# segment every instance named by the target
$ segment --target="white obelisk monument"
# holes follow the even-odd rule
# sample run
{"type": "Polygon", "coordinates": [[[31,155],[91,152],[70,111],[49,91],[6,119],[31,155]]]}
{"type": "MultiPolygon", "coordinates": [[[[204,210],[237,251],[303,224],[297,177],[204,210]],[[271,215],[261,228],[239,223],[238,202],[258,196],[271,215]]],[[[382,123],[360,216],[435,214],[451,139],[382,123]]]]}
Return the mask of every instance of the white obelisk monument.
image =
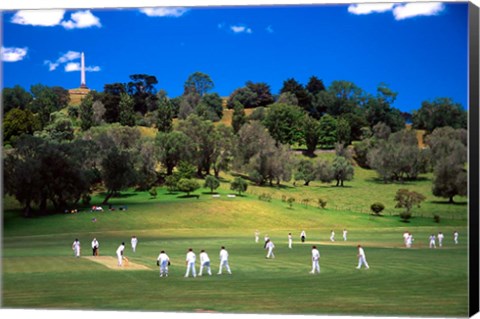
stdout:
{"type": "Polygon", "coordinates": [[[81,54],[81,83],[80,87],[83,88],[87,88],[86,84],[85,67],[85,56],[83,51],[81,54]]]}

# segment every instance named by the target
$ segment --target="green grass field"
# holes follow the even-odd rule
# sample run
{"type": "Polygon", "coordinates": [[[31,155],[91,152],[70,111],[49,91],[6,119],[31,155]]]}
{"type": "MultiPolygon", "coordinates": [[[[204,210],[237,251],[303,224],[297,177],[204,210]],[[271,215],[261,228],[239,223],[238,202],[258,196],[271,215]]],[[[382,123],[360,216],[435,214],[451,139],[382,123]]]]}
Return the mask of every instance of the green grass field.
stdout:
{"type": "MultiPolygon", "coordinates": [[[[110,200],[115,205],[128,205],[128,211],[93,213],[86,208],[76,214],[59,214],[39,218],[23,219],[11,198],[5,198],[2,267],[2,286],[3,307],[12,308],[127,310],[290,314],[395,315],[457,317],[467,315],[468,300],[467,205],[443,205],[430,196],[423,208],[428,217],[416,217],[404,224],[397,216],[374,217],[365,212],[341,209],[341,203],[355,202],[360,206],[372,202],[376,196],[386,199],[399,185],[385,185],[372,182],[365,171],[357,170],[356,180],[346,183],[351,187],[343,189],[314,184],[310,187],[262,188],[250,187],[250,193],[243,197],[227,198],[228,188],[225,183],[219,191],[221,198],[214,198],[203,189],[196,192],[201,198],[181,198],[181,194],[168,194],[161,188],[155,200],[146,193],[124,192],[121,197],[110,200]],[[94,236],[100,241],[100,256],[115,256],[115,250],[122,241],[127,243],[126,255],[132,263],[147,266],[148,270],[115,270],[83,257],[91,255],[90,243],[94,236]],[[184,278],[186,250],[191,247],[198,254],[202,248],[210,254],[214,276],[184,278]],[[297,203],[291,208],[278,199],[283,194],[305,197],[328,196],[330,208],[322,209],[297,203]],[[219,248],[223,245],[228,249],[233,275],[217,276],[219,248]],[[267,232],[276,246],[274,259],[266,259],[263,244],[254,242],[254,233],[257,228],[262,236],[267,232]],[[160,278],[156,260],[161,249],[168,253],[172,261],[169,278],[160,278]],[[314,243],[321,252],[321,274],[311,276],[310,250],[314,243]],[[363,244],[371,269],[357,270],[356,244],[363,244]],[[446,234],[444,248],[428,249],[428,236],[439,231],[446,234]],[[416,238],[412,249],[403,248],[402,232],[410,230],[416,238]],[[82,258],[75,258],[70,246],[77,236],[82,244],[82,258]],[[254,193],[271,192],[274,198],[271,202],[259,201],[254,193]],[[428,214],[428,209],[442,212],[444,217],[438,225],[428,214]],[[130,239],[133,234],[139,238],[137,253],[131,252],[130,239]],[[452,234],[455,229],[460,233],[460,245],[453,245],[452,234]],[[287,247],[287,232],[292,232],[294,239],[293,250],[287,247]],[[307,231],[307,243],[301,244],[299,238],[302,228],[307,231]],[[343,227],[349,230],[347,243],[340,238],[343,227]],[[329,242],[330,229],[335,229],[337,242],[329,242]],[[444,210],[447,206],[459,217],[454,219],[444,210]]],[[[424,180],[408,186],[428,192],[428,181],[424,180]]],[[[101,198],[94,196],[92,204],[100,203],[101,198]]]]}

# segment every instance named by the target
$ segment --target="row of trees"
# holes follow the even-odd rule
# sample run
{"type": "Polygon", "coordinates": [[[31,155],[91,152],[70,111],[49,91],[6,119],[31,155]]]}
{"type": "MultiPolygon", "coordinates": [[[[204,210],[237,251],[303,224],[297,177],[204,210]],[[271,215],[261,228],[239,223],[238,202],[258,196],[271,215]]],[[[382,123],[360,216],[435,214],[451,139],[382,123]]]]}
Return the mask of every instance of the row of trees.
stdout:
{"type": "MultiPolygon", "coordinates": [[[[248,80],[244,87],[235,89],[226,101],[227,107],[235,110],[233,127],[236,133],[246,120],[241,116],[244,108],[256,108],[250,119],[263,121],[267,113],[271,114],[265,123],[274,138],[279,142],[285,144],[304,143],[311,155],[317,141],[321,147],[332,148],[337,141],[347,144],[351,141],[362,139],[363,129],[368,126],[371,130],[378,122],[383,122],[394,132],[404,129],[405,121],[413,121],[413,127],[431,132],[437,127],[450,126],[454,128],[466,128],[467,116],[461,105],[447,98],[439,98],[432,101],[424,101],[420,109],[410,114],[401,112],[393,107],[397,94],[384,84],[380,84],[375,95],[369,94],[350,81],[333,81],[328,88],[316,76],[312,76],[305,86],[292,78],[285,80],[278,95],[272,94],[269,85],[263,82],[255,83],[248,80]],[[319,130],[330,133],[316,141],[319,130]],[[323,118],[323,128],[318,128],[323,118]]],[[[210,93],[215,84],[209,75],[196,71],[188,77],[184,84],[184,94],[170,99],[165,91],[155,89],[158,82],[157,77],[146,74],[133,74],[127,83],[118,82],[105,85],[103,92],[92,91],[79,106],[69,106],[68,114],[74,125],[85,131],[91,127],[109,123],[118,123],[129,126],[137,125],[155,127],[160,131],[167,132],[172,129],[173,118],[186,119],[191,113],[214,122],[220,120],[223,115],[223,99],[216,93],[210,93]]],[[[60,87],[49,87],[39,84],[31,87],[29,92],[19,86],[3,89],[3,108],[5,116],[4,142],[8,143],[23,133],[31,134],[36,131],[42,130],[52,122],[51,114],[65,108],[70,102],[68,91],[60,87]]]]}

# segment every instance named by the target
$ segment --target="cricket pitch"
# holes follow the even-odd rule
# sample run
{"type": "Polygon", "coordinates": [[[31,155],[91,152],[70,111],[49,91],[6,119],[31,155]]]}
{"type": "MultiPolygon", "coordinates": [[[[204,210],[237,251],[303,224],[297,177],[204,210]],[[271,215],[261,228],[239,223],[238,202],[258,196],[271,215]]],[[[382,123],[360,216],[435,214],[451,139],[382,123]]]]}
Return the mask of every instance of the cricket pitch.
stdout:
{"type": "Polygon", "coordinates": [[[99,263],[111,269],[118,270],[151,270],[151,268],[145,266],[140,264],[134,263],[132,261],[128,261],[128,262],[124,260],[122,266],[118,266],[118,262],[117,258],[109,256],[98,256],[96,257],[90,256],[86,257],[82,257],[89,260],[95,262],[99,263]]]}

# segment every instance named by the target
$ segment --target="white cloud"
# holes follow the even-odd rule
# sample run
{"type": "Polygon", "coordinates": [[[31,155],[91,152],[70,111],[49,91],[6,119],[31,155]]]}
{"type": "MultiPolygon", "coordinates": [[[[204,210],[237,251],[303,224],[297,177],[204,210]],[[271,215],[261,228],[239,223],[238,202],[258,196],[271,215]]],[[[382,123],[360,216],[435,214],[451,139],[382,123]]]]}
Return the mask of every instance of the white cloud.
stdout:
{"type": "Polygon", "coordinates": [[[80,71],[81,67],[80,68],[80,63],[76,62],[71,62],[66,64],[64,69],[66,73],[67,72],[80,71]]]}
{"type": "Polygon", "coordinates": [[[395,19],[400,20],[420,16],[428,16],[437,15],[445,9],[444,3],[426,3],[418,2],[416,3],[397,4],[395,3],[381,3],[377,4],[373,3],[357,4],[353,4],[348,7],[348,12],[357,15],[363,15],[375,13],[392,12],[395,19]]]}
{"type": "Polygon", "coordinates": [[[444,10],[445,7],[443,3],[407,3],[407,4],[395,6],[393,13],[396,20],[401,20],[417,16],[426,16],[437,15],[444,10]]]}
{"type": "Polygon", "coordinates": [[[273,27],[270,25],[265,29],[268,33],[274,33],[273,27]]]}
{"type": "Polygon", "coordinates": [[[102,26],[98,17],[94,16],[90,11],[91,10],[88,10],[84,11],[78,11],[74,13],[71,14],[71,19],[67,21],[62,21],[61,24],[64,28],[68,29],[83,28],[87,28],[97,26],[95,27],[100,27],[102,26]]]}
{"type": "Polygon", "coordinates": [[[252,33],[252,29],[245,26],[238,26],[232,25],[234,26],[230,26],[230,29],[235,33],[247,33],[251,34],[252,33]]]}
{"type": "Polygon", "coordinates": [[[373,3],[365,3],[363,4],[353,4],[348,7],[348,12],[353,13],[351,14],[359,15],[375,13],[380,13],[392,10],[395,4],[393,3],[383,3],[379,4],[373,3]]]}
{"type": "Polygon", "coordinates": [[[188,9],[180,7],[161,7],[159,8],[146,8],[140,9],[140,11],[150,17],[179,17],[186,13],[188,9]]]}
{"type": "Polygon", "coordinates": [[[85,70],[87,72],[99,72],[101,70],[99,66],[88,66],[90,67],[86,67],[85,70]]]}
{"type": "Polygon", "coordinates": [[[65,10],[20,10],[11,18],[11,22],[16,24],[38,26],[54,26],[59,25],[64,16],[65,10]]]}
{"type": "Polygon", "coordinates": [[[81,55],[81,53],[80,52],[72,51],[68,51],[68,52],[59,57],[55,62],[53,62],[49,60],[44,61],[44,65],[45,64],[49,66],[49,71],[54,71],[61,64],[78,59],[80,59],[81,55]]]}
{"type": "Polygon", "coordinates": [[[57,61],[59,63],[63,63],[81,58],[81,54],[80,52],[72,51],[68,51],[68,52],[61,56],[57,61]]]}
{"type": "MultiPolygon", "coordinates": [[[[70,72],[81,71],[81,67],[80,63],[76,62],[69,62],[71,63],[67,63],[64,68],[65,72],[70,72]]],[[[99,66],[88,66],[90,67],[86,67],[85,70],[87,72],[98,72],[101,70],[99,66]]]]}
{"type": "Polygon", "coordinates": [[[57,63],[55,63],[49,60],[45,60],[44,63],[44,64],[49,66],[49,71],[53,71],[60,65],[57,63]]]}
{"type": "Polygon", "coordinates": [[[70,20],[63,20],[66,10],[20,10],[12,17],[11,22],[16,24],[51,27],[60,25],[67,29],[82,28],[86,28],[95,26],[97,27],[101,27],[100,19],[92,14],[89,10],[75,12],[71,14],[70,20]]]}
{"type": "Polygon", "coordinates": [[[1,60],[5,62],[17,62],[23,60],[26,55],[28,51],[27,47],[23,48],[9,47],[4,47],[2,46],[0,50],[1,60]]]}

